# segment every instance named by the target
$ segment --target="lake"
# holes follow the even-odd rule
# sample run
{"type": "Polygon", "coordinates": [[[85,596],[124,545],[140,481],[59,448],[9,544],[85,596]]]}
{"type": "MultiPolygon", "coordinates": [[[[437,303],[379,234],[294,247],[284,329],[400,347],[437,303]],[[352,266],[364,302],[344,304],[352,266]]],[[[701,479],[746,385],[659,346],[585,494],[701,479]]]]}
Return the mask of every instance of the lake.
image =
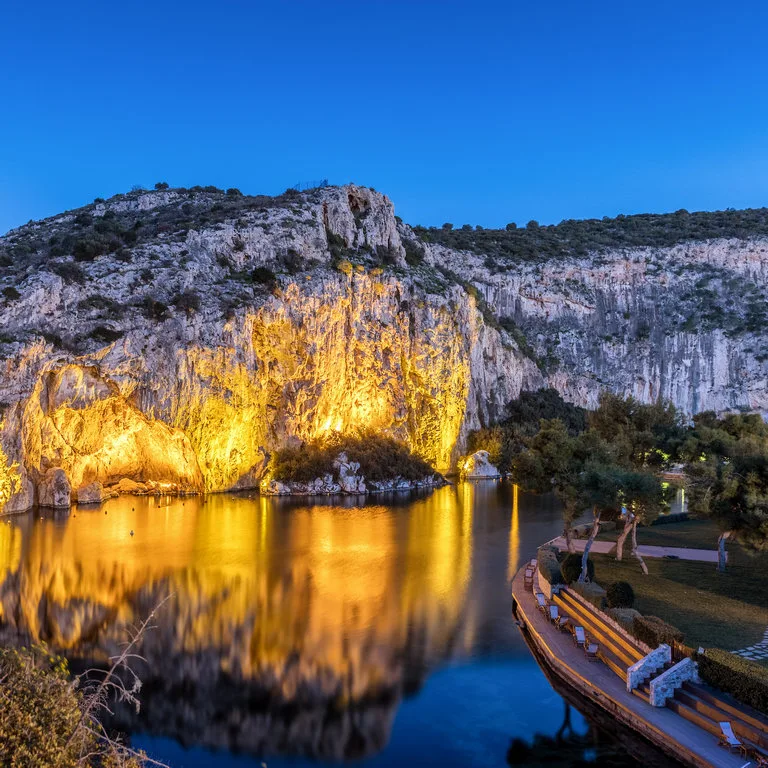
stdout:
{"type": "Polygon", "coordinates": [[[121,497],[95,509],[76,508],[69,515],[37,512],[5,519],[0,528],[0,637],[5,644],[42,639],[68,656],[76,670],[118,653],[130,626],[141,621],[164,600],[140,649],[145,660],[135,665],[143,682],[140,713],[118,705],[112,724],[132,734],[130,743],[177,768],[327,765],[350,761],[363,766],[438,765],[442,766],[571,765],[637,766],[630,753],[646,764],[665,764],[566,692],[558,693],[538,666],[513,619],[509,578],[540,544],[561,533],[561,516],[555,499],[525,495],[506,482],[484,481],[449,486],[427,495],[373,498],[362,504],[350,499],[280,499],[222,494],[205,497],[121,497]]]}

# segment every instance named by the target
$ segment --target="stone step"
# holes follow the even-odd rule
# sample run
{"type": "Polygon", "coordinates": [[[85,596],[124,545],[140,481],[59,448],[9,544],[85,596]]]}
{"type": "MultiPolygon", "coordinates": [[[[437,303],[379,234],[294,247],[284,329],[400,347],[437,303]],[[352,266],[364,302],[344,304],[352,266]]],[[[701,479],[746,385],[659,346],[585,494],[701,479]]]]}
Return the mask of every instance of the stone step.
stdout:
{"type": "Polygon", "coordinates": [[[762,733],[764,736],[768,737],[768,719],[755,710],[738,702],[728,695],[702,684],[687,682],[683,686],[684,690],[694,695],[703,701],[716,707],[729,715],[741,720],[762,733]]]}
{"type": "Polygon", "coordinates": [[[768,736],[739,717],[732,712],[728,712],[701,698],[689,690],[682,689],[675,692],[675,697],[684,704],[704,716],[717,723],[724,721],[730,722],[736,734],[741,738],[747,739],[756,745],[764,749],[768,749],[768,736]]]}

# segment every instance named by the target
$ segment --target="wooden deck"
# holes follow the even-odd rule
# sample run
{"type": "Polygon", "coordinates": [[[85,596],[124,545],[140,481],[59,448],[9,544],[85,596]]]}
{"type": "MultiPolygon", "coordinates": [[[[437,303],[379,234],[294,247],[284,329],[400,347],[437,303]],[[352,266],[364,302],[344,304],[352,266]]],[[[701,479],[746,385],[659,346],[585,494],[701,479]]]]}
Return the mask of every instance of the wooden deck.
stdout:
{"type": "Polygon", "coordinates": [[[522,621],[541,657],[551,670],[583,695],[599,705],[618,720],[631,727],[667,754],[685,764],[699,768],[741,768],[750,762],[739,755],[730,753],[717,745],[717,740],[713,735],[685,719],[670,709],[654,707],[627,691],[624,681],[603,663],[589,661],[582,650],[575,646],[570,635],[560,631],[537,609],[533,594],[524,588],[524,567],[514,577],[512,588],[518,618],[522,621]]]}

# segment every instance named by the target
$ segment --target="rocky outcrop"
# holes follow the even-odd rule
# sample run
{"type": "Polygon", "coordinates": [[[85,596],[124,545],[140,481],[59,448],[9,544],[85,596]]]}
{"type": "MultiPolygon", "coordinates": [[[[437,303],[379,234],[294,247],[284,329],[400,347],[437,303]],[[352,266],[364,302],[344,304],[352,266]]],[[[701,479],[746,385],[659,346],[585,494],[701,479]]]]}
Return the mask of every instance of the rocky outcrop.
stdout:
{"type": "Polygon", "coordinates": [[[469,432],[502,417],[507,403],[525,389],[553,386],[575,403],[592,407],[603,388],[649,401],[666,397],[686,412],[745,408],[768,412],[768,345],[762,323],[768,274],[768,241],[759,238],[691,242],[666,248],[600,249],[586,256],[501,264],[483,255],[420,242],[414,231],[396,219],[391,201],[372,190],[351,185],[261,199],[201,189],[132,193],[15,230],[0,240],[0,261],[8,265],[0,279],[0,402],[3,410],[0,440],[10,465],[18,465],[18,488],[5,510],[21,510],[44,494],[48,470],[62,469],[72,489],[98,482],[109,490],[125,478],[148,488],[197,492],[259,487],[269,452],[338,431],[374,430],[400,439],[439,471],[455,468],[469,432]]]}
{"type": "MultiPolygon", "coordinates": [[[[159,232],[118,258],[110,253],[58,270],[65,276],[41,269],[13,283],[20,296],[0,306],[0,321],[13,340],[0,344],[7,365],[0,376],[0,400],[8,405],[1,437],[10,459],[39,498],[49,469],[62,469],[73,489],[99,482],[108,490],[124,479],[187,491],[239,489],[259,486],[269,451],[335,431],[374,430],[400,439],[439,470],[452,467],[468,431],[492,419],[522,388],[543,382],[537,368],[504,333],[486,323],[473,298],[462,286],[439,284],[431,288],[404,272],[405,247],[389,199],[364,188],[326,189],[297,199],[290,207],[273,204],[240,211],[237,219],[191,229],[178,241],[159,232]],[[269,268],[278,273],[275,283],[258,283],[269,268]]],[[[187,206],[203,207],[198,197],[173,192],[120,197],[90,208],[85,218],[158,217],[187,206]]],[[[45,243],[67,237],[80,213],[42,222],[10,234],[2,244],[12,247],[45,234],[45,243]]],[[[360,483],[347,473],[343,483],[360,491],[360,483]]]]}
{"type": "Polygon", "coordinates": [[[77,489],[76,496],[77,503],[81,505],[90,504],[100,504],[110,498],[111,494],[104,489],[103,485],[100,482],[96,481],[91,483],[84,485],[77,489]]]}
{"type": "Polygon", "coordinates": [[[65,471],[60,468],[50,468],[42,478],[38,486],[38,502],[40,506],[58,508],[69,508],[71,501],[71,487],[65,471]]]}
{"type": "Polygon", "coordinates": [[[499,470],[491,463],[488,451],[480,450],[464,458],[460,464],[459,470],[461,478],[468,479],[495,479],[501,477],[499,470]]]}

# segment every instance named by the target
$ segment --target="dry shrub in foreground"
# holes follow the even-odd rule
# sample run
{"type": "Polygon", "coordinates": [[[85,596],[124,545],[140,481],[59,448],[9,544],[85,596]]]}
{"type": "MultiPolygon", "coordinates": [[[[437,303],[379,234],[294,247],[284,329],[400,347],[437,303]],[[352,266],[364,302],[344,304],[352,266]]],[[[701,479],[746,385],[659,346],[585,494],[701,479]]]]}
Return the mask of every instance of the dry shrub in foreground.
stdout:
{"type": "Polygon", "coordinates": [[[133,651],[155,614],[157,607],[144,623],[136,629],[120,655],[112,659],[108,672],[92,670],[78,677],[70,677],[66,660],[48,653],[42,646],[20,649],[0,648],[0,765],[15,768],[140,768],[163,765],[129,748],[107,733],[99,718],[109,711],[109,701],[113,696],[137,706],[140,682],[128,663],[138,657],[133,651]]]}

